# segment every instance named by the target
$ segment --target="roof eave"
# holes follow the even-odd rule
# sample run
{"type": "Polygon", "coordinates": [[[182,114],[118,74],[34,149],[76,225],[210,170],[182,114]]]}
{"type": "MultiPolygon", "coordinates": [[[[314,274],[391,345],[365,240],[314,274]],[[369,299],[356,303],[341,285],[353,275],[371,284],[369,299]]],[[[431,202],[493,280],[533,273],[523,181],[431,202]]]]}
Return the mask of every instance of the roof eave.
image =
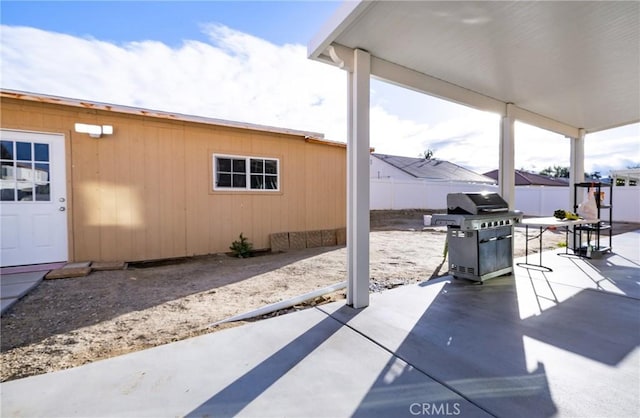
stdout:
{"type": "MultiPolygon", "coordinates": [[[[308,58],[316,60],[327,61],[326,59],[322,59],[321,56],[340,34],[346,29],[366,11],[374,3],[370,0],[357,0],[353,1],[347,1],[343,2],[333,15],[329,18],[309,43],[307,52],[308,58]]],[[[327,62],[331,63],[331,59],[327,62]]]]}
{"type": "Polygon", "coordinates": [[[320,142],[325,141],[324,134],[315,132],[275,127],[257,124],[212,118],[146,109],[122,105],[116,105],[98,102],[42,94],[6,89],[0,89],[0,97],[5,98],[9,98],[44,103],[63,105],[81,108],[99,110],[141,116],[154,117],[154,118],[197,123],[243,129],[248,129],[258,131],[289,135],[315,139],[320,142]]]}

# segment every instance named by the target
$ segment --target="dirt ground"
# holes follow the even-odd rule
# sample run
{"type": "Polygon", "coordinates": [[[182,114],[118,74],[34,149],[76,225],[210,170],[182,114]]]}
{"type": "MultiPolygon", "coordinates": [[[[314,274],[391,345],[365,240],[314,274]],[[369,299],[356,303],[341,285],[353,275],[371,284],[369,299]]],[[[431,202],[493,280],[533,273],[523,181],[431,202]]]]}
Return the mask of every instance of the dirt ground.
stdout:
{"type": "MultiPolygon", "coordinates": [[[[346,249],[342,247],[328,247],[269,254],[241,260],[221,254],[189,258],[159,265],[131,265],[126,270],[94,272],[87,277],[52,280],[46,280],[3,315],[1,319],[0,382],[60,370],[238,325],[234,323],[211,328],[210,324],[232,316],[344,281],[346,277],[346,249]]],[[[370,255],[371,291],[379,291],[410,283],[420,282],[446,274],[447,264],[443,255],[446,233],[444,228],[423,228],[423,211],[379,211],[372,213],[370,255]]],[[[543,234],[544,249],[556,248],[565,241],[563,233],[550,231],[543,234]]],[[[339,291],[287,310],[294,310],[345,298],[344,291],[339,291]]],[[[524,255],[524,229],[516,228],[514,243],[515,257],[524,255]]],[[[637,228],[638,224],[614,228],[614,234],[637,228]]]]}

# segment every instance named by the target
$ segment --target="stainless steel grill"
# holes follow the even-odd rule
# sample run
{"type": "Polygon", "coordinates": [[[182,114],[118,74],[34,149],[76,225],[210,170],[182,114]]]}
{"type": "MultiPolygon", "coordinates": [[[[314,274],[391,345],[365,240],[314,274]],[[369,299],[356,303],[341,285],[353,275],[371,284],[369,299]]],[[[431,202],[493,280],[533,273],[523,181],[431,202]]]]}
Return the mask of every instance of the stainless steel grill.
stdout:
{"type": "Polygon", "coordinates": [[[439,226],[447,226],[449,273],[457,278],[464,278],[481,282],[485,280],[513,272],[513,226],[522,219],[522,213],[518,211],[509,211],[508,205],[501,196],[496,193],[452,193],[447,195],[447,214],[433,214],[430,225],[439,226]]]}

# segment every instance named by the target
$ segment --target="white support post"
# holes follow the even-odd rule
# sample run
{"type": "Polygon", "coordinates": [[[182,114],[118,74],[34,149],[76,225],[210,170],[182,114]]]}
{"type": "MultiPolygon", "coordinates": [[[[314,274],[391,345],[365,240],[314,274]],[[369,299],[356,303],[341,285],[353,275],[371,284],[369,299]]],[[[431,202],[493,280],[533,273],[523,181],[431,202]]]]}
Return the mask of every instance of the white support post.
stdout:
{"type": "Polygon", "coordinates": [[[515,203],[515,148],[514,127],[515,119],[512,110],[512,104],[508,103],[506,106],[506,111],[501,120],[500,153],[499,166],[499,190],[502,197],[508,204],[510,209],[513,210],[515,203]]]}
{"type": "Polygon", "coordinates": [[[582,200],[579,195],[576,202],[575,189],[574,185],[578,183],[584,182],[584,151],[585,129],[579,129],[577,138],[570,138],[571,142],[570,149],[570,178],[569,182],[570,188],[569,196],[570,200],[566,206],[573,212],[575,212],[574,203],[575,202],[579,204],[582,200]]]}
{"type": "MultiPolygon", "coordinates": [[[[574,184],[584,182],[584,149],[585,129],[578,129],[578,137],[574,138],[570,138],[570,156],[569,201],[566,206],[573,212],[577,212],[577,208],[574,207],[574,203],[579,204],[582,200],[580,196],[576,197],[574,184]]],[[[569,238],[567,244],[570,248],[575,249],[576,247],[575,236],[573,233],[569,238]]]]}
{"type": "Polygon", "coordinates": [[[355,49],[354,55],[353,73],[349,75],[348,83],[349,93],[349,131],[347,149],[348,212],[347,227],[347,266],[348,270],[347,303],[355,308],[362,308],[368,306],[369,302],[369,222],[370,218],[369,209],[369,168],[370,140],[369,135],[370,117],[369,113],[370,97],[370,54],[366,51],[355,49]]]}
{"type": "Polygon", "coordinates": [[[353,100],[353,71],[347,71],[347,87],[348,91],[347,98],[347,146],[346,150],[347,158],[347,188],[347,229],[346,233],[347,247],[347,291],[346,293],[348,305],[353,305],[354,287],[354,268],[353,264],[355,257],[354,246],[351,244],[354,242],[352,225],[354,217],[354,197],[352,175],[353,156],[355,152],[354,148],[353,131],[353,121],[354,117],[353,100]]]}

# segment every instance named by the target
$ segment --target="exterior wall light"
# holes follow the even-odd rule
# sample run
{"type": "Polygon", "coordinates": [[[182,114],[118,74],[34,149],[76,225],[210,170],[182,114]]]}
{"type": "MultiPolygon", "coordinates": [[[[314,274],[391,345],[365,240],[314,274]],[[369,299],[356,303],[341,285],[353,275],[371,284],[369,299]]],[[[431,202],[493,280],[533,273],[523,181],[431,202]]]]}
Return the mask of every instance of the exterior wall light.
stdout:
{"type": "Polygon", "coordinates": [[[79,133],[87,133],[90,137],[95,138],[99,138],[103,135],[109,135],[113,134],[113,126],[109,125],[95,125],[79,123],[75,123],[75,131],[79,133]]]}

